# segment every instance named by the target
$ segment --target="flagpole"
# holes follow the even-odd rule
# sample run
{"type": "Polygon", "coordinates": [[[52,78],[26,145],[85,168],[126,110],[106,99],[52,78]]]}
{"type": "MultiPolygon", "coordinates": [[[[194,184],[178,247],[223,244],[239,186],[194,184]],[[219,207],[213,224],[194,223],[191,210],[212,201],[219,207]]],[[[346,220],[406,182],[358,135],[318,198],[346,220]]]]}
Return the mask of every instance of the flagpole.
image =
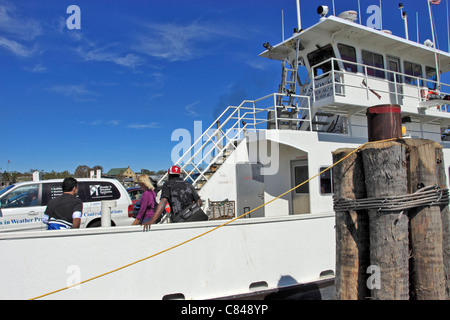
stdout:
{"type": "Polygon", "coordinates": [[[416,12],[416,21],[417,37],[417,43],[420,43],[419,34],[419,25],[418,12],[416,12]]]}
{"type": "Polygon", "coordinates": [[[360,0],[358,0],[358,10],[359,20],[359,24],[361,24],[361,11],[360,4],[360,0]]]}
{"type": "Polygon", "coordinates": [[[434,51],[435,57],[436,71],[437,83],[436,90],[440,91],[440,75],[438,62],[436,45],[435,41],[435,37],[433,25],[432,15],[431,11],[430,0],[427,0],[428,7],[430,19],[431,28],[433,41],[434,51]]]}
{"type": "Polygon", "coordinates": [[[446,0],[446,6],[447,22],[447,30],[448,50],[450,53],[450,38],[449,25],[449,21],[448,4],[448,0],[446,0]]]}
{"type": "Polygon", "coordinates": [[[382,19],[382,2],[381,0],[379,1],[380,13],[380,30],[383,30],[382,19]]]}

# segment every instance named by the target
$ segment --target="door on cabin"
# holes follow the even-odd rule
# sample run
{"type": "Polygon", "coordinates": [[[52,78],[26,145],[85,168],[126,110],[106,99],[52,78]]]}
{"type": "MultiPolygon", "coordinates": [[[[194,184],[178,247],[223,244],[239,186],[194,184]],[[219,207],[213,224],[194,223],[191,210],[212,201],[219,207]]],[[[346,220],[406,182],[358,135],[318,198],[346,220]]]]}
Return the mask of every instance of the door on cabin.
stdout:
{"type": "MultiPolygon", "coordinates": [[[[292,210],[292,214],[297,214],[310,213],[310,202],[309,183],[307,182],[298,187],[291,192],[292,210]]],[[[291,186],[292,188],[296,186],[309,179],[308,163],[306,159],[300,160],[291,161],[291,186]]]]}
{"type": "MultiPolygon", "coordinates": [[[[238,216],[255,209],[264,204],[264,177],[261,173],[262,164],[257,163],[237,163],[236,168],[237,194],[237,202],[238,216]]],[[[245,218],[264,217],[264,207],[263,207],[251,212],[245,216],[245,218]]]]}
{"type": "Polygon", "coordinates": [[[403,101],[403,89],[400,65],[400,59],[395,57],[387,56],[387,61],[388,69],[394,72],[388,72],[388,77],[389,85],[388,83],[389,91],[390,103],[395,104],[402,105],[403,101]]]}

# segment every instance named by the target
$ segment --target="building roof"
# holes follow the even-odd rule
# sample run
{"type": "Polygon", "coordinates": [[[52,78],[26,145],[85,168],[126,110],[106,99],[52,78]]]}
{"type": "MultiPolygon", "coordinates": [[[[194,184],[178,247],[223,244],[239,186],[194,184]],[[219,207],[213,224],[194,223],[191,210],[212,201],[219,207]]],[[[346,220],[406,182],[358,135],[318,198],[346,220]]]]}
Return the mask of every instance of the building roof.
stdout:
{"type": "Polygon", "coordinates": [[[127,169],[128,171],[128,168],[111,168],[106,174],[106,175],[111,176],[115,176],[123,174],[127,169]]]}

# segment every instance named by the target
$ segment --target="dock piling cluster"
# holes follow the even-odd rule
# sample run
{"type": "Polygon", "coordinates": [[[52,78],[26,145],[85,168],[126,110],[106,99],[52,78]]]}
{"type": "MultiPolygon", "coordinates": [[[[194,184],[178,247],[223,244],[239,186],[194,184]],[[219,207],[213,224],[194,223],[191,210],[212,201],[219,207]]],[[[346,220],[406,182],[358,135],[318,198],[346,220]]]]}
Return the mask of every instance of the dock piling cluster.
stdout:
{"type": "MultiPolygon", "coordinates": [[[[344,300],[373,299],[405,300],[410,299],[425,300],[450,299],[449,281],[450,241],[448,199],[448,193],[441,145],[433,141],[424,139],[398,139],[394,141],[370,143],[333,167],[336,221],[336,291],[335,298],[344,300]],[[436,197],[429,200],[404,196],[420,194],[424,190],[435,190],[436,197]],[[361,199],[373,199],[373,206],[359,206],[361,199]],[[353,205],[345,207],[337,205],[342,200],[355,200],[353,205]],[[402,204],[390,207],[385,204],[393,202],[402,204]]],[[[339,149],[332,153],[335,163],[351,153],[354,149],[339,149]]]]}

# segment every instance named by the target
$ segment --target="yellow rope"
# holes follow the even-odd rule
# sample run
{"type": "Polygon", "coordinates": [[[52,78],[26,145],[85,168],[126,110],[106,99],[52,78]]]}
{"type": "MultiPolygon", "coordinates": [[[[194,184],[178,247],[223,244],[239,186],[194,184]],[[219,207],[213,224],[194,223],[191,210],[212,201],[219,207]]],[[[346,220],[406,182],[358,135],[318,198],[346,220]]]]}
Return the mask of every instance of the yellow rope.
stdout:
{"type": "MultiPolygon", "coordinates": [[[[212,229],[194,237],[171,247],[149,256],[115,269],[80,282],[45,294],[29,299],[34,300],[60,292],[68,289],[91,281],[126,268],[159,255],[166,252],[192,241],[216,230],[251,213],[280,198],[306,183],[319,176],[339,163],[368,144],[373,143],[368,141],[351,152],[346,156],[332,165],[305,181],[283,193],[275,198],[247,212],[224,223],[212,229]]],[[[388,139],[374,142],[383,142],[395,140],[398,138],[388,139]]]]}

